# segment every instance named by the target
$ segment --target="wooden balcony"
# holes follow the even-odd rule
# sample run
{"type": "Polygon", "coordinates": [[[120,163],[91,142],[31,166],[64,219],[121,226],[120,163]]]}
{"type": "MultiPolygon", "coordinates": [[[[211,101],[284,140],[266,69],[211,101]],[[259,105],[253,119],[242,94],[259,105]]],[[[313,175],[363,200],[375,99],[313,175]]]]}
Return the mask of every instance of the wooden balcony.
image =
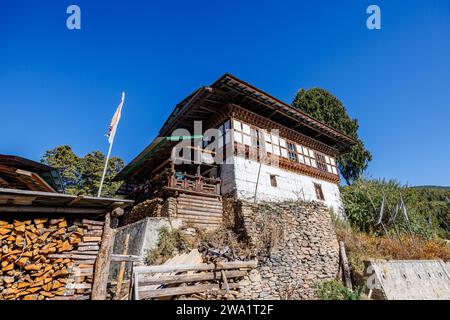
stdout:
{"type": "Polygon", "coordinates": [[[169,177],[168,184],[168,188],[189,191],[194,193],[198,193],[216,195],[220,195],[220,179],[207,178],[202,176],[197,176],[185,174],[178,176],[174,175],[169,177]]]}

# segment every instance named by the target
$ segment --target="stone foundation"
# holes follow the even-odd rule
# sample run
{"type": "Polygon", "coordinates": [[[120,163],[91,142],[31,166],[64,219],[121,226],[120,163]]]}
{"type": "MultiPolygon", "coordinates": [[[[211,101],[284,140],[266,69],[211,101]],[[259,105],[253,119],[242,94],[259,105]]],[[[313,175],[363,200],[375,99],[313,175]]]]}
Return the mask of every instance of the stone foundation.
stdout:
{"type": "Polygon", "coordinates": [[[315,299],[313,284],[321,281],[334,278],[339,274],[339,247],[328,207],[316,202],[300,202],[264,203],[257,205],[246,202],[239,202],[236,208],[242,221],[237,221],[242,227],[249,242],[258,253],[260,261],[257,269],[253,270],[240,282],[241,288],[238,298],[243,299],[315,299]]]}

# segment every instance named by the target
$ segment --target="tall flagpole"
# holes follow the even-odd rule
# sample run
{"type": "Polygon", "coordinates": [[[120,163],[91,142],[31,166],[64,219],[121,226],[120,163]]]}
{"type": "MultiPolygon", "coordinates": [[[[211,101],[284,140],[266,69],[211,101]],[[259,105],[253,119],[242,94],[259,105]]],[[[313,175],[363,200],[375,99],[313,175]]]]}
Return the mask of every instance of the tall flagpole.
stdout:
{"type": "Polygon", "coordinates": [[[101,195],[102,188],[105,176],[107,169],[107,167],[111,152],[113,143],[113,140],[110,144],[108,152],[105,163],[104,168],[102,175],[98,192],[97,197],[100,197],[101,195]]]}
{"type": "MultiPolygon", "coordinates": [[[[104,181],[111,152],[115,136],[115,133],[117,128],[118,122],[120,119],[120,115],[121,109],[119,112],[119,119],[117,119],[117,123],[115,124],[116,128],[113,128],[113,130],[110,134],[112,135],[112,139],[110,140],[110,144],[105,163],[102,175],[98,192],[97,197],[100,197],[101,195],[102,188],[104,181]]],[[[122,92],[122,97],[120,109],[123,105],[125,94],[126,93],[122,92]]]]}

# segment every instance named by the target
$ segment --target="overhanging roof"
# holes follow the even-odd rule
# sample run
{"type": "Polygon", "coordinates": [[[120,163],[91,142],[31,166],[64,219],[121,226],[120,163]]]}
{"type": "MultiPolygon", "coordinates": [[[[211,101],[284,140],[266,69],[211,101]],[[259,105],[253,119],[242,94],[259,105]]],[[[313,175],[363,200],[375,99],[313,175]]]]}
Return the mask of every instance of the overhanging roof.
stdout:
{"type": "Polygon", "coordinates": [[[179,136],[157,137],[136,157],[125,167],[118,173],[114,179],[116,181],[120,181],[125,179],[145,162],[147,162],[146,164],[151,166],[151,163],[148,163],[149,160],[154,163],[158,163],[167,159],[174,145],[179,141],[189,139],[200,138],[204,137],[201,134],[196,136],[179,136]]]}
{"type": "Polygon", "coordinates": [[[75,213],[100,214],[108,212],[119,207],[124,208],[132,205],[134,201],[114,198],[101,198],[89,196],[79,196],[59,193],[45,192],[0,188],[0,214],[5,213],[30,212],[41,213],[49,212],[60,213],[75,213]]]}
{"type": "Polygon", "coordinates": [[[31,190],[38,191],[49,191],[64,192],[64,189],[62,181],[58,171],[54,168],[47,165],[24,158],[17,156],[0,154],[0,187],[31,190]]]}
{"type": "MultiPolygon", "coordinates": [[[[176,106],[163,125],[159,133],[159,137],[170,136],[173,131],[178,128],[192,129],[194,121],[206,121],[229,104],[234,104],[288,127],[334,149],[339,154],[347,152],[356,142],[353,138],[338,131],[313,118],[305,113],[249,84],[229,74],[225,74],[209,86],[205,86],[196,90],[176,106]]],[[[114,180],[124,180],[130,177],[137,168],[154,154],[150,152],[158,142],[157,138],[134,159],[116,176],[114,180]]]]}

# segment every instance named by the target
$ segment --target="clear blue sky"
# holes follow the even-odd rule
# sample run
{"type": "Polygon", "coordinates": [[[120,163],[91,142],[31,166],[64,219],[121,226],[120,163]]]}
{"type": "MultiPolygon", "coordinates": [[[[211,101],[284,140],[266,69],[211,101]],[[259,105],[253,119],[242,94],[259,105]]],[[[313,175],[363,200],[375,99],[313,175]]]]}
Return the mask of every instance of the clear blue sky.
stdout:
{"type": "Polygon", "coordinates": [[[324,1],[224,1],[206,0],[184,1],[89,1],[85,0],[31,1],[2,0],[0,6],[0,153],[14,154],[38,160],[45,150],[67,143],[80,155],[99,149],[106,153],[108,145],[104,135],[124,89],[127,96],[112,155],[122,157],[127,163],[152,140],[175,104],[199,86],[209,84],[225,72],[229,72],[285,101],[290,103],[299,88],[323,87],[341,99],[351,115],[360,120],[360,135],[374,155],[368,171],[374,177],[395,178],[404,183],[450,185],[450,1],[391,1],[324,1]],[[366,7],[371,4],[380,5],[382,13],[382,30],[372,32],[366,28],[366,7]],[[81,30],[69,31],[66,27],[66,7],[75,3],[81,7],[81,30]]]}

